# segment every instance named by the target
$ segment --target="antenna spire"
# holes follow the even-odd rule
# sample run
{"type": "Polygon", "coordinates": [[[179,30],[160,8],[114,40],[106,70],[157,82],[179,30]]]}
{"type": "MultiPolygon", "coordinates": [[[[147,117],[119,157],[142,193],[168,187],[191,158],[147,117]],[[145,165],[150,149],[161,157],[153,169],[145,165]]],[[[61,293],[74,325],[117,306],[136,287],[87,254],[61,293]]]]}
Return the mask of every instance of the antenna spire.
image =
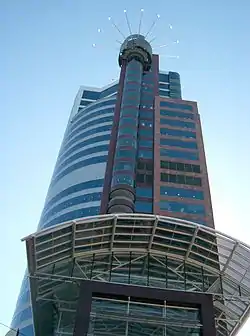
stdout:
{"type": "Polygon", "coordinates": [[[112,27],[115,27],[118,32],[122,35],[124,39],[126,39],[125,35],[122,33],[118,26],[117,26],[112,18],[113,17],[108,17],[108,20],[112,22],[110,23],[114,26],[112,27]]]}
{"type": "Polygon", "coordinates": [[[144,9],[142,7],[140,16],[139,27],[138,34],[140,34],[142,21],[144,9]]]}
{"type": "Polygon", "coordinates": [[[124,11],[127,23],[130,35],[132,35],[132,32],[130,23],[128,18],[127,11],[125,8],[124,11]]]}
{"type": "Polygon", "coordinates": [[[153,22],[150,28],[146,34],[145,37],[146,38],[150,33],[156,24],[156,23],[160,17],[160,16],[161,15],[157,14],[156,18],[153,22]]]}

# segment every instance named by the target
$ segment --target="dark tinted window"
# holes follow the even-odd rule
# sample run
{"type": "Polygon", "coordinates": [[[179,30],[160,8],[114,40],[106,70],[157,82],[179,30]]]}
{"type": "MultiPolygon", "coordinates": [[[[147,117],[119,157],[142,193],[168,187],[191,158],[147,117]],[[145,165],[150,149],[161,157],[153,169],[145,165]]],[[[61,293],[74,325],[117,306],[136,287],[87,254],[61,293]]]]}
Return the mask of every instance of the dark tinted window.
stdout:
{"type": "Polygon", "coordinates": [[[82,98],[91,99],[91,100],[95,100],[99,99],[100,95],[100,92],[85,90],[83,92],[82,98]]]}
{"type": "Polygon", "coordinates": [[[200,173],[201,171],[200,166],[198,165],[182,163],[177,162],[165,161],[161,160],[163,161],[160,162],[161,168],[165,169],[181,171],[190,172],[200,173]]]}
{"type": "Polygon", "coordinates": [[[204,205],[200,204],[192,204],[175,202],[161,201],[160,202],[160,209],[172,212],[179,212],[191,214],[201,215],[205,215],[205,209],[204,205]]]}
{"type": "Polygon", "coordinates": [[[138,153],[138,157],[141,158],[147,159],[151,159],[153,158],[153,154],[152,151],[139,149],[138,153]]]}
{"type": "Polygon", "coordinates": [[[161,128],[160,131],[161,135],[164,136],[164,135],[171,136],[179,137],[190,138],[196,139],[196,133],[190,131],[178,130],[165,128],[161,128]]]}
{"type": "Polygon", "coordinates": [[[114,108],[106,108],[108,109],[104,109],[93,112],[86,115],[81,118],[73,123],[71,123],[70,131],[76,128],[87,121],[98,116],[102,116],[107,114],[111,114],[114,115],[114,108]]]}
{"type": "Polygon", "coordinates": [[[77,134],[81,131],[86,129],[87,127],[94,126],[102,123],[109,122],[113,121],[113,115],[110,116],[102,117],[101,118],[90,121],[81,126],[69,133],[68,138],[71,137],[72,137],[77,134]]]}
{"type": "Polygon", "coordinates": [[[118,88],[118,84],[116,84],[104,90],[100,93],[100,98],[102,98],[110,95],[117,92],[118,88]]]}
{"type": "Polygon", "coordinates": [[[195,119],[195,115],[191,113],[183,112],[176,111],[166,110],[161,109],[160,111],[160,115],[165,116],[176,117],[186,119],[193,119],[191,120],[195,119]]]}
{"type": "Polygon", "coordinates": [[[184,104],[172,103],[174,102],[161,101],[160,104],[161,107],[166,107],[176,109],[183,110],[187,110],[192,111],[193,109],[192,105],[184,104]]]}
{"type": "Polygon", "coordinates": [[[137,201],[135,203],[135,211],[138,213],[152,213],[153,209],[153,206],[151,202],[147,202],[137,201]]]}
{"type": "Polygon", "coordinates": [[[152,198],[152,188],[150,187],[137,187],[136,190],[136,195],[137,197],[141,197],[152,198]]]}
{"type": "Polygon", "coordinates": [[[204,194],[202,191],[198,190],[189,189],[179,188],[169,187],[165,186],[161,186],[160,189],[160,194],[163,195],[171,197],[188,198],[203,200],[204,198],[204,194]]]}
{"type": "Polygon", "coordinates": [[[160,140],[160,144],[164,146],[171,146],[183,148],[197,149],[197,143],[195,142],[185,141],[174,139],[165,138],[161,138],[160,140]]]}
{"type": "Polygon", "coordinates": [[[195,160],[195,161],[199,160],[198,152],[178,151],[161,148],[160,151],[160,155],[163,156],[167,156],[173,158],[180,158],[186,160],[195,160]]]}
{"type": "Polygon", "coordinates": [[[163,125],[168,125],[173,127],[188,128],[195,129],[196,126],[195,123],[183,121],[170,119],[165,119],[161,118],[160,120],[160,124],[163,125]]]}
{"type": "Polygon", "coordinates": [[[161,173],[161,181],[164,182],[174,183],[181,184],[192,185],[196,186],[200,186],[202,185],[202,181],[201,178],[197,177],[188,176],[184,175],[174,174],[161,173]]]}
{"type": "Polygon", "coordinates": [[[169,97],[169,91],[161,90],[159,90],[159,96],[164,97],[169,97]]]}

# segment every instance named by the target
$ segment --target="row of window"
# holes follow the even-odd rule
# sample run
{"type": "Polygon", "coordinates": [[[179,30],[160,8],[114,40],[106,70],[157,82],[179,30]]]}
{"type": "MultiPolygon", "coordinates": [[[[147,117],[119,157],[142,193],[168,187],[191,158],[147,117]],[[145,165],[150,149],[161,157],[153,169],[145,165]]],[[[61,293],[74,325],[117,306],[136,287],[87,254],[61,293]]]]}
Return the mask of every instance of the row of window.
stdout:
{"type": "Polygon", "coordinates": [[[204,200],[204,195],[203,191],[199,190],[188,189],[171,187],[165,186],[161,186],[160,189],[160,194],[163,195],[171,197],[187,198],[191,198],[200,200],[204,200]]]}
{"type": "Polygon", "coordinates": [[[67,138],[71,138],[75,135],[79,133],[80,131],[84,130],[88,127],[96,125],[107,122],[112,122],[114,118],[113,114],[108,116],[103,117],[90,121],[87,123],[79,127],[68,134],[67,138]]]}
{"type": "Polygon", "coordinates": [[[159,90],[159,96],[162,97],[170,97],[170,95],[169,91],[161,90],[159,90]]]}
{"type": "Polygon", "coordinates": [[[153,177],[152,173],[148,172],[148,173],[137,172],[136,177],[136,181],[137,183],[141,183],[150,184],[150,186],[153,182],[153,177]]]}
{"type": "Polygon", "coordinates": [[[185,128],[195,129],[196,126],[195,123],[191,122],[182,121],[180,120],[166,119],[161,118],[160,120],[160,124],[163,125],[168,125],[172,127],[176,127],[185,128]]]}
{"type": "Polygon", "coordinates": [[[176,109],[182,110],[186,110],[193,111],[193,107],[192,105],[184,104],[172,103],[174,102],[161,101],[160,104],[161,107],[166,107],[176,109]]]}
{"type": "Polygon", "coordinates": [[[140,120],[140,127],[143,127],[141,128],[146,127],[152,128],[153,126],[153,122],[148,120],[140,120]]]}
{"type": "Polygon", "coordinates": [[[82,114],[82,118],[73,123],[71,123],[70,132],[77,128],[77,127],[83,123],[84,123],[89,120],[98,116],[102,116],[102,115],[110,113],[110,114],[114,115],[114,108],[112,107],[113,108],[100,109],[91,113],[86,114],[84,110],[84,114],[82,114]]]}
{"type": "Polygon", "coordinates": [[[83,114],[84,113],[85,116],[85,114],[89,112],[100,108],[106,106],[111,105],[115,105],[116,101],[116,99],[111,98],[104,101],[96,102],[94,102],[91,105],[91,106],[86,107],[84,110],[84,112],[76,114],[73,118],[72,121],[72,123],[74,123],[83,116],[83,114]]]}
{"type": "Polygon", "coordinates": [[[58,217],[54,219],[49,222],[44,226],[41,228],[45,228],[53,226],[59,223],[60,223],[72,220],[79,218],[85,217],[98,215],[100,212],[100,207],[98,206],[93,207],[85,208],[69,212],[58,217]]]}
{"type": "Polygon", "coordinates": [[[176,139],[162,138],[160,140],[160,145],[165,146],[171,146],[183,148],[195,149],[199,148],[198,147],[196,142],[184,141],[176,139]]]}
{"type": "Polygon", "coordinates": [[[107,162],[108,156],[109,155],[102,155],[100,156],[99,156],[87,159],[76,163],[66,169],[60,173],[53,179],[51,184],[50,187],[60,180],[63,177],[67,175],[73,171],[90,165],[107,162]]]}
{"type": "Polygon", "coordinates": [[[70,148],[68,151],[62,153],[64,154],[59,157],[58,163],[63,161],[63,159],[64,159],[77,150],[89,145],[92,144],[104,141],[109,141],[110,139],[110,134],[105,134],[107,135],[102,135],[91,138],[81,142],[70,148]]]}
{"type": "Polygon", "coordinates": [[[135,149],[120,149],[120,147],[118,151],[117,149],[116,152],[115,157],[118,158],[135,158],[136,153],[135,149]]]}
{"type": "Polygon", "coordinates": [[[107,144],[105,145],[101,145],[94,147],[89,148],[81,151],[71,156],[63,162],[57,167],[56,172],[57,174],[65,167],[69,164],[78,159],[83,158],[88,155],[97,153],[101,152],[105,152],[109,150],[109,145],[107,144]]]}
{"type": "Polygon", "coordinates": [[[100,96],[100,92],[96,91],[94,91],[84,90],[83,93],[82,98],[94,100],[98,100],[100,96]]]}
{"type": "Polygon", "coordinates": [[[185,163],[177,162],[165,161],[161,160],[160,165],[161,168],[163,169],[174,170],[178,171],[189,172],[200,173],[201,171],[201,169],[199,165],[185,163]]]}
{"type": "Polygon", "coordinates": [[[178,130],[165,128],[161,128],[160,130],[160,134],[163,136],[170,136],[181,137],[185,138],[196,139],[196,133],[191,131],[178,130]]]}
{"type": "Polygon", "coordinates": [[[160,154],[161,156],[165,156],[173,158],[180,158],[186,160],[191,160],[198,161],[199,159],[199,157],[198,152],[188,152],[171,150],[163,148],[160,149],[160,154]]]}
{"type": "Polygon", "coordinates": [[[100,93],[100,98],[103,98],[109,96],[109,95],[117,93],[117,92],[119,85],[117,84],[114,85],[106,89],[101,92],[100,93]]]}
{"type": "Polygon", "coordinates": [[[146,128],[140,127],[139,130],[139,136],[147,138],[152,138],[153,136],[153,130],[152,126],[151,128],[146,128]]]}
{"type": "Polygon", "coordinates": [[[117,150],[120,146],[131,147],[136,148],[137,146],[137,140],[133,137],[128,138],[130,137],[124,137],[122,138],[118,138],[117,145],[117,150]]]}
{"type": "Polygon", "coordinates": [[[82,133],[70,140],[64,144],[60,153],[63,153],[68,149],[75,143],[80,140],[82,140],[87,137],[93,135],[104,132],[109,132],[111,133],[112,124],[108,125],[100,126],[89,130],[82,133]]]}
{"type": "Polygon", "coordinates": [[[46,222],[51,216],[55,215],[61,211],[70,207],[76,205],[83,203],[94,202],[92,201],[97,201],[101,200],[101,197],[102,193],[98,192],[94,192],[96,193],[91,193],[74,197],[63,202],[59,204],[54,207],[43,216],[42,221],[42,222],[46,222]]]}
{"type": "Polygon", "coordinates": [[[151,161],[138,160],[137,163],[137,169],[140,170],[152,171],[153,169],[153,162],[151,161]]]}
{"type": "Polygon", "coordinates": [[[173,111],[165,109],[161,109],[160,111],[160,115],[163,116],[175,117],[177,118],[190,119],[194,120],[195,119],[195,115],[191,113],[175,111],[173,111]]]}
{"type": "Polygon", "coordinates": [[[204,205],[200,204],[190,204],[175,202],[159,201],[160,210],[165,210],[171,212],[178,212],[190,214],[201,215],[205,216],[205,209],[204,205]]]}
{"type": "Polygon", "coordinates": [[[197,177],[190,176],[177,174],[173,174],[161,173],[161,181],[164,182],[182,184],[187,185],[200,186],[202,185],[202,181],[201,178],[197,177]]]}
{"type": "Polygon", "coordinates": [[[95,180],[90,180],[86,182],[80,183],[72,186],[62,191],[52,198],[45,206],[43,213],[47,212],[56,202],[60,201],[63,197],[68,196],[74,193],[84,190],[88,189],[97,188],[103,187],[104,181],[104,179],[97,179],[95,180]]]}

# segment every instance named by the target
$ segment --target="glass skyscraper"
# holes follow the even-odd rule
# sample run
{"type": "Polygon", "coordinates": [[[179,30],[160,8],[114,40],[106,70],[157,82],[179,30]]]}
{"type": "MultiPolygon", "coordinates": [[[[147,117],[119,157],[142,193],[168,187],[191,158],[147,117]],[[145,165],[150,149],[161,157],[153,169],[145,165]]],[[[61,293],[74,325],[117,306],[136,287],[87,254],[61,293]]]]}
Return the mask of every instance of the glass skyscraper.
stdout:
{"type": "Polygon", "coordinates": [[[228,301],[227,296],[237,298],[250,295],[249,252],[248,247],[215,231],[200,119],[196,102],[182,99],[179,73],[159,71],[159,56],[152,54],[151,46],[142,35],[131,35],[122,44],[118,60],[121,68],[119,80],[104,88],[80,87],[72,109],[36,233],[26,238],[28,264],[11,326],[25,336],[80,335],[98,336],[111,335],[159,335],[163,336],[190,335],[235,335],[249,311],[249,302],[240,299],[228,301]]]}

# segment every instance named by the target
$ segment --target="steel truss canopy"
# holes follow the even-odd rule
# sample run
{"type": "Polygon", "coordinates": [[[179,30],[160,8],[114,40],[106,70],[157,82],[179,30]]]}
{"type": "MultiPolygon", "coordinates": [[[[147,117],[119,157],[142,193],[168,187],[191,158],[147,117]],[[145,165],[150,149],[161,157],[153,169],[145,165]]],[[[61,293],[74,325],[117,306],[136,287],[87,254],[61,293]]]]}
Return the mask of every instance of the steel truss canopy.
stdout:
{"type": "MultiPolygon", "coordinates": [[[[83,279],[153,287],[193,292],[205,292],[213,296],[217,335],[235,335],[249,315],[250,299],[250,247],[243,243],[213,229],[194,223],[169,217],[140,214],[112,214],[85,218],[60,224],[33,234],[23,239],[26,243],[34,323],[36,336],[45,335],[72,335],[79,291],[80,283],[83,279]]],[[[108,336],[110,323],[102,326],[108,336]]]]}

